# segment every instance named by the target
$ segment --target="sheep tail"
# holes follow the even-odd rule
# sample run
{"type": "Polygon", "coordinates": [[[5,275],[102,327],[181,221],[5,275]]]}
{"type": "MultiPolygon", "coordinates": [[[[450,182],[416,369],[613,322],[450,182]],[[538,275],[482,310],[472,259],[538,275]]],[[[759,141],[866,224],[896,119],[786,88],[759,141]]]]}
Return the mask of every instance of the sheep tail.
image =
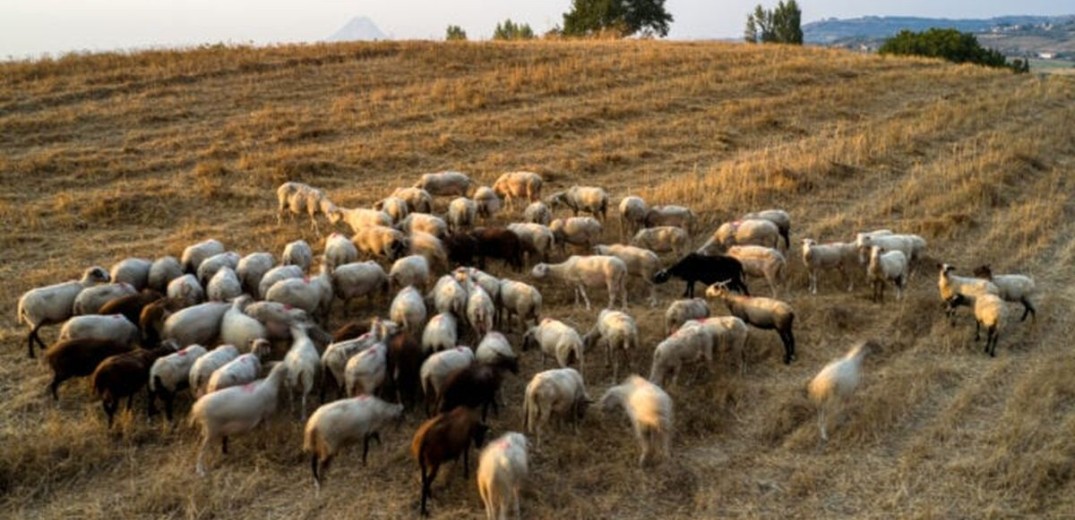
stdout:
{"type": "Polygon", "coordinates": [[[25,311],[23,299],[20,298],[17,304],[17,323],[19,324],[28,323],[28,318],[25,311]]]}
{"type": "Polygon", "coordinates": [[[534,407],[534,403],[531,403],[532,397],[531,395],[526,395],[523,405],[524,431],[532,432],[531,428],[535,421],[531,417],[531,413],[535,412],[534,407]]]}

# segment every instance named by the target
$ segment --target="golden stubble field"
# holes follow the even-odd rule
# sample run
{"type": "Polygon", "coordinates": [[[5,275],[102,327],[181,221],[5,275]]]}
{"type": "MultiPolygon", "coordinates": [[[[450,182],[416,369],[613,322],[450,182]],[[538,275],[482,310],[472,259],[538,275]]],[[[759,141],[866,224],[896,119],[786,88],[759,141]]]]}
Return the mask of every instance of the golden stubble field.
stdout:
{"type": "MultiPolygon", "coordinates": [[[[303,221],[276,227],[274,188],[285,179],[320,185],[338,204],[363,207],[430,170],[459,169],[488,184],[505,170],[530,169],[546,176],[549,192],[577,183],[605,186],[615,198],[638,193],[652,203],[689,204],[705,222],[696,245],[720,222],[746,211],[781,206],[794,216],[790,283],[784,296],[797,310],[798,361],[784,367],[775,333],[751,331],[748,366],[742,377],[723,361],[704,379],[672,389],[677,417],[672,459],[654,470],[637,469],[637,448],[623,416],[591,413],[578,437],[565,430],[532,455],[531,477],[523,494],[523,515],[530,518],[903,517],[1068,517],[1075,506],[1075,359],[1070,349],[1075,272],[1072,185],[1075,177],[1075,82],[1059,77],[1018,76],[974,67],[810,48],[640,41],[503,44],[376,43],[264,48],[205,48],[0,64],[0,375],[0,510],[12,518],[389,518],[417,516],[417,469],[406,450],[421,418],[411,415],[362,466],[355,449],[336,459],[321,497],[314,496],[298,420],[281,412],[265,430],[235,439],[226,459],[214,454],[209,478],[193,474],[197,433],[184,425],[173,431],[139,413],[121,416],[113,434],[84,380],[66,384],[56,405],[44,394],[49,370],[25,357],[25,329],[15,323],[16,300],[27,289],[76,277],[86,265],[109,265],[127,256],[179,255],[185,245],[213,236],[239,252],[280,251],[292,239],[318,240],[303,221]],[[943,318],[931,265],[916,274],[904,302],[870,303],[866,288],[842,293],[835,275],[823,278],[819,296],[807,294],[799,239],[846,240],[856,231],[882,227],[920,234],[929,240],[929,256],[964,268],[990,262],[997,272],[1031,273],[1043,290],[1036,323],[1005,322],[996,359],[988,359],[972,341],[973,321],[965,308],[955,329],[943,318]],[[856,341],[877,338],[884,349],[867,362],[863,384],[823,446],[803,388],[810,376],[856,341]]],[[[449,471],[430,506],[436,519],[484,515],[472,476],[464,484],[460,468],[449,471]]],[[[633,368],[647,373],[666,305],[683,290],[679,283],[661,287],[662,308],[645,308],[636,283],[630,310],[643,326],[643,350],[633,354],[633,368]]],[[[521,428],[520,402],[526,379],[541,368],[537,353],[525,353],[521,377],[508,379],[504,393],[512,405],[491,423],[497,432],[521,428]]],[[[570,306],[570,291],[540,283],[548,315],[588,329],[597,314],[570,306]]],[[[586,365],[590,394],[596,398],[612,381],[596,352],[586,365]]],[[[609,243],[619,235],[614,220],[604,234],[609,243]]],[[[494,266],[493,274],[530,279],[494,266]]]]}

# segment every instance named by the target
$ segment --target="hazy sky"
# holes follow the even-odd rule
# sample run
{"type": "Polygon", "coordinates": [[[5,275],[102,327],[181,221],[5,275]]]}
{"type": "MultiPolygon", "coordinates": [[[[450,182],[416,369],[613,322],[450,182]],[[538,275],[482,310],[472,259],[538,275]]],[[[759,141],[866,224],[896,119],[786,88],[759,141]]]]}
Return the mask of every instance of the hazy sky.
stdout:
{"type": "MultiPolygon", "coordinates": [[[[354,16],[368,16],[390,37],[404,39],[441,39],[448,24],[462,25],[471,39],[488,38],[497,22],[507,18],[530,24],[539,33],[562,22],[562,14],[570,7],[570,0],[129,0],[0,0],[0,59],[79,50],[127,49],[148,46],[170,46],[220,42],[261,44],[275,42],[317,41],[330,35],[354,16]]],[[[959,18],[979,18],[1010,14],[1075,14],[1075,0],[799,0],[805,22],[831,17],[847,18],[868,15],[908,15],[959,18]]],[[[675,18],[669,38],[685,39],[739,37],[747,14],[759,0],[666,0],[666,7],[675,18]]],[[[771,6],[777,0],[764,0],[763,5],[771,6]]]]}

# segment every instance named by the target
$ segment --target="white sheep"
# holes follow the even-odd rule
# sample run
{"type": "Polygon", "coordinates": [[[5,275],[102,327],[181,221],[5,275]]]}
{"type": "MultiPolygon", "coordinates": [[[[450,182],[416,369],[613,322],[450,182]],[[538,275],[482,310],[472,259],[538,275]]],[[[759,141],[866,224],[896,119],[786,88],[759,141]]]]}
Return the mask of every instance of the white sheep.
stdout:
{"type": "Polygon", "coordinates": [[[217,302],[208,302],[181,309],[168,316],[164,323],[162,334],[163,339],[174,339],[181,348],[191,344],[200,344],[207,345],[211,344],[219,337],[223,316],[232,305],[229,303],[217,302]]]}
{"type": "Polygon", "coordinates": [[[785,350],[784,363],[789,364],[796,358],[795,349],[795,341],[793,331],[795,315],[793,308],[785,302],[774,299],[733,294],[724,283],[719,282],[711,285],[706,289],[706,297],[712,299],[719,299],[724,303],[732,315],[739,318],[748,324],[764,330],[777,330],[785,350]]]}
{"type": "Polygon", "coordinates": [[[543,184],[543,178],[538,173],[523,171],[503,173],[494,183],[492,189],[495,194],[505,199],[507,207],[513,209],[513,199],[523,199],[531,202],[540,201],[543,184]]]}
{"type": "Polygon", "coordinates": [[[465,315],[468,295],[466,291],[462,285],[458,282],[454,276],[447,274],[440,277],[427,297],[432,301],[434,309],[439,313],[451,313],[458,317],[464,317],[465,315]]]}
{"type": "Polygon", "coordinates": [[[431,173],[423,174],[413,187],[423,189],[433,196],[446,196],[450,195],[465,196],[469,190],[473,182],[466,174],[455,171],[445,171],[443,172],[431,173]]]}
{"type": "Polygon", "coordinates": [[[485,220],[489,219],[501,209],[501,201],[492,188],[485,186],[480,186],[474,191],[473,198],[477,206],[477,216],[485,220]]]}
{"type": "Polygon", "coordinates": [[[706,363],[699,368],[707,370],[713,359],[713,339],[707,330],[697,321],[689,321],[657,345],[654,351],[649,380],[655,384],[665,386],[670,377],[672,386],[678,382],[678,376],[684,364],[696,364],[703,359],[706,363]]]}
{"type": "Polygon", "coordinates": [[[430,263],[423,255],[410,255],[398,259],[393,264],[388,274],[391,287],[396,287],[400,288],[410,286],[425,288],[429,285],[431,276],[430,271],[430,263]]]}
{"type": "Polygon", "coordinates": [[[321,190],[300,182],[289,181],[281,184],[277,190],[278,209],[277,214],[277,226],[281,225],[283,213],[287,212],[293,222],[295,215],[305,212],[309,215],[311,226],[319,235],[320,233],[316,217],[317,211],[323,211],[334,206],[321,190]]]}
{"type": "Polygon", "coordinates": [[[73,307],[73,314],[78,315],[97,314],[104,305],[110,301],[137,293],[137,290],[129,284],[125,283],[104,283],[85,288],[78,293],[74,300],[73,307]]]}
{"type": "Polygon", "coordinates": [[[312,317],[319,319],[321,323],[327,322],[332,302],[334,297],[332,279],[327,265],[322,263],[319,276],[304,278],[288,278],[275,283],[268,290],[265,295],[265,300],[290,305],[304,310],[312,317]]]}
{"type": "Polygon", "coordinates": [[[956,307],[963,305],[973,306],[975,299],[982,294],[990,294],[999,295],[1000,291],[998,287],[988,280],[975,277],[965,277],[952,274],[957,268],[948,264],[941,264],[939,274],[938,287],[941,298],[946,305],[946,314],[950,320],[954,319],[954,314],[956,307]]]}
{"type": "Polygon", "coordinates": [[[385,212],[391,219],[393,225],[397,224],[407,217],[410,211],[408,203],[401,197],[390,196],[379,201],[374,204],[374,209],[385,212]]]}
{"type": "Polygon", "coordinates": [[[675,226],[658,226],[639,230],[631,239],[631,245],[645,248],[658,253],[672,252],[677,259],[682,257],[689,251],[690,243],[690,237],[685,229],[675,226]]]}
{"type": "Polygon", "coordinates": [[[500,279],[476,268],[470,267],[459,267],[452,272],[458,282],[463,284],[464,288],[469,287],[471,283],[475,283],[481,287],[494,301],[498,301],[499,295],[500,279]]]}
{"type": "Polygon", "coordinates": [[[671,334],[685,323],[691,320],[697,320],[709,317],[711,313],[705,299],[696,297],[696,298],[674,300],[665,311],[665,334],[671,334]]]}
{"type": "Polygon", "coordinates": [[[474,332],[476,338],[480,338],[493,328],[496,315],[496,306],[492,297],[483,289],[477,283],[466,287],[468,294],[466,310],[466,317],[467,321],[474,332]]]}
{"type": "Polygon", "coordinates": [[[236,269],[241,258],[238,253],[231,251],[227,251],[207,258],[200,264],[196,272],[199,281],[203,286],[208,284],[209,280],[215,275],[218,270],[224,267],[228,267],[232,269],[236,269]]]}
{"type": "Polygon", "coordinates": [[[531,319],[535,325],[539,324],[543,301],[541,293],[534,287],[526,283],[503,278],[500,282],[498,307],[500,311],[499,325],[507,330],[511,330],[511,320],[513,316],[518,319],[521,330],[526,330],[529,326],[531,319]]]}
{"type": "Polygon", "coordinates": [[[324,253],[324,261],[333,269],[341,265],[356,262],[358,259],[358,251],[356,247],[349,237],[333,231],[325,240],[324,253]]]}
{"type": "Polygon", "coordinates": [[[433,199],[429,192],[421,188],[410,187],[406,188],[398,188],[394,190],[391,196],[400,198],[407,202],[410,214],[419,213],[427,214],[432,212],[433,206],[433,199]]]}
{"type": "Polygon", "coordinates": [[[281,257],[281,265],[295,265],[300,267],[303,272],[308,272],[313,262],[313,251],[309,244],[304,240],[299,240],[289,242],[285,247],[281,257]]]}
{"type": "Polygon", "coordinates": [[[641,197],[635,196],[627,196],[622,199],[619,204],[620,230],[620,241],[623,242],[645,226],[646,215],[649,209],[645,201],[641,197]]]}
{"type": "Polygon", "coordinates": [[[291,325],[290,330],[292,338],[292,344],[282,362],[287,368],[287,384],[289,400],[292,411],[294,407],[294,395],[297,391],[300,395],[300,417],[305,421],[306,415],[307,400],[313,390],[320,367],[320,357],[316,348],[308,333],[308,324],[300,322],[291,325]]]}
{"type": "Polygon", "coordinates": [[[205,391],[209,393],[230,387],[242,385],[253,382],[260,374],[262,366],[261,360],[271,353],[271,345],[267,340],[259,339],[252,343],[252,352],[241,355],[230,361],[213,372],[208,381],[205,391]]]}
{"type": "Polygon", "coordinates": [[[755,219],[768,220],[777,225],[780,233],[784,240],[785,251],[790,249],[790,236],[791,220],[790,216],[785,210],[777,209],[768,209],[760,211],[749,213],[741,217],[741,220],[757,220],[755,219]]]}
{"type": "Polygon", "coordinates": [[[727,255],[740,261],[743,268],[743,273],[748,276],[765,278],[775,299],[778,295],[778,286],[783,286],[787,278],[787,262],[785,256],[777,249],[763,246],[751,245],[739,245],[728,248],[727,255]]]}
{"type": "Polygon", "coordinates": [[[604,309],[599,314],[594,326],[583,338],[586,351],[590,351],[600,343],[604,342],[606,349],[606,366],[613,366],[612,379],[614,383],[619,377],[620,358],[622,357],[625,366],[630,367],[630,352],[639,348],[639,331],[636,321],[629,315],[620,311],[604,309]]]}
{"type": "Polygon", "coordinates": [[[477,214],[477,203],[471,199],[464,197],[457,197],[450,201],[448,208],[447,219],[448,231],[451,233],[456,233],[467,230],[473,227],[475,223],[477,214]]]}
{"type": "Polygon", "coordinates": [[[645,215],[644,222],[644,227],[650,227],[671,226],[678,227],[689,233],[693,231],[694,223],[696,218],[694,212],[687,207],[676,205],[658,205],[648,209],[645,215]]]}
{"type": "Polygon", "coordinates": [[[303,322],[309,322],[309,316],[304,310],[276,302],[260,301],[253,303],[247,304],[243,310],[245,314],[265,325],[269,335],[269,339],[291,339],[290,328],[294,323],[303,322]]]}
{"type": "Polygon", "coordinates": [[[539,256],[541,260],[547,262],[556,242],[553,232],[546,226],[534,223],[511,223],[506,227],[516,234],[524,246],[529,262],[535,263],[533,256],[539,256]]]}
{"type": "Polygon", "coordinates": [[[587,408],[593,401],[586,391],[582,375],[573,368],[561,368],[541,371],[532,377],[525,390],[523,407],[524,425],[527,432],[535,436],[535,440],[539,447],[543,428],[547,426],[552,416],[562,421],[570,421],[576,434],[578,430],[578,423],[584,416],[587,408]]]}
{"type": "Polygon", "coordinates": [[[437,237],[431,234],[420,231],[412,231],[408,237],[409,247],[409,253],[413,255],[420,255],[426,259],[427,263],[431,270],[436,269],[447,271],[450,267],[446,249],[442,241],[437,237]]]}
{"type": "Polygon", "coordinates": [[[906,283],[908,274],[908,263],[907,258],[902,251],[886,251],[882,246],[871,246],[870,260],[867,269],[867,276],[873,287],[873,299],[878,302],[883,301],[884,286],[887,281],[895,285],[897,292],[896,300],[902,299],[902,291],[906,283]]]}
{"type": "Polygon", "coordinates": [[[518,365],[518,357],[513,350],[509,341],[502,333],[494,331],[490,331],[483,336],[475,351],[475,355],[477,362],[496,367],[505,367],[512,371],[517,373],[518,365]]]}
{"type": "Polygon", "coordinates": [[[127,258],[113,265],[110,271],[110,277],[112,282],[117,283],[126,283],[132,286],[139,291],[148,287],[149,275],[153,262],[147,259],[141,258],[127,258]]]}
{"type": "Polygon", "coordinates": [[[1001,328],[1006,317],[1006,308],[1002,299],[998,296],[989,293],[980,295],[975,299],[973,308],[976,321],[975,342],[979,339],[980,328],[985,327],[987,332],[985,350],[991,357],[995,357],[995,352],[1001,328]]]}
{"type": "Polygon", "coordinates": [[[555,359],[559,367],[566,368],[573,360],[577,361],[580,373],[584,373],[584,344],[582,338],[575,329],[559,320],[548,318],[544,318],[539,325],[531,328],[524,334],[522,350],[526,351],[533,346],[539,347],[542,355],[542,366],[545,366],[547,358],[551,356],[555,359]]]}
{"type": "Polygon", "coordinates": [[[714,350],[727,352],[729,356],[738,358],[739,374],[743,374],[746,356],[745,346],[748,335],[748,327],[742,319],[734,316],[721,316],[707,318],[699,321],[704,330],[711,336],[714,350]]]}
{"type": "Polygon", "coordinates": [[[854,284],[852,274],[857,264],[857,248],[854,243],[844,242],[835,242],[823,244],[819,244],[812,239],[807,238],[802,240],[802,260],[809,273],[809,287],[812,294],[816,294],[818,277],[819,273],[824,270],[838,270],[843,276],[847,283],[848,291],[852,291],[854,284]]]}
{"type": "Polygon", "coordinates": [[[58,341],[63,341],[79,339],[92,339],[115,342],[130,346],[135,345],[141,338],[138,326],[132,323],[121,314],[100,315],[92,314],[81,316],[75,316],[67,320],[60,329],[58,341]]]}
{"type": "Polygon", "coordinates": [[[223,452],[227,452],[227,438],[250,431],[272,415],[276,408],[279,388],[288,372],[287,365],[282,363],[273,367],[268,377],[243,386],[229,388],[202,396],[192,407],[189,420],[191,425],[200,424],[203,437],[197,458],[196,469],[199,476],[205,476],[203,459],[209,445],[218,439],[222,440],[223,452]]]}
{"type": "Polygon", "coordinates": [[[247,255],[241,258],[235,270],[236,273],[242,285],[243,291],[259,299],[263,296],[260,291],[260,286],[261,282],[266,275],[276,265],[276,259],[271,253],[265,252],[256,252],[247,255]]]}
{"type": "Polygon", "coordinates": [[[872,247],[877,246],[881,247],[888,251],[899,251],[903,253],[909,263],[916,261],[920,258],[926,246],[926,241],[918,235],[906,234],[879,234],[875,233],[860,233],[856,238],[856,244],[859,249],[860,263],[864,265],[868,263],[872,247]]]}
{"type": "Polygon", "coordinates": [[[207,353],[206,348],[200,345],[191,345],[179,351],[156,359],[151,367],[148,380],[149,398],[152,406],[158,395],[165,401],[167,421],[172,421],[172,404],[176,393],[182,389],[188,386],[190,371],[196,361],[207,353]]]}
{"type": "Polygon", "coordinates": [[[468,347],[462,345],[452,349],[438,352],[428,357],[422,364],[420,370],[420,379],[423,393],[426,400],[425,407],[428,414],[432,405],[438,401],[442,390],[447,380],[457,373],[465,369],[475,362],[475,353],[468,347]]]}
{"type": "Polygon", "coordinates": [[[225,343],[198,357],[193,363],[188,372],[188,382],[191,393],[196,399],[204,395],[209,381],[213,373],[218,369],[239,356],[240,352],[236,346],[225,343]]]}
{"type": "Polygon", "coordinates": [[[348,360],[344,372],[345,387],[348,397],[354,397],[361,395],[374,395],[385,382],[387,375],[387,347],[383,342],[378,342],[359,352],[348,360]]]}
{"type": "Polygon", "coordinates": [[[626,284],[627,268],[625,263],[618,258],[611,256],[597,255],[585,257],[572,255],[565,261],[558,264],[539,263],[533,269],[531,274],[534,278],[541,279],[550,278],[554,280],[561,280],[573,285],[575,290],[575,302],[578,306],[580,295],[585,302],[588,311],[592,306],[585,292],[584,286],[594,287],[603,285],[607,288],[609,296],[608,308],[613,308],[616,297],[620,297],[623,309],[627,307],[627,297],[626,284]]]}
{"type": "Polygon", "coordinates": [[[824,442],[828,440],[826,414],[830,412],[843,401],[849,398],[860,382],[861,374],[861,366],[865,356],[877,348],[876,343],[863,341],[856,344],[842,357],[827,364],[809,383],[807,387],[808,396],[818,408],[818,424],[821,438],[824,442]]]}
{"type": "Polygon", "coordinates": [[[278,282],[282,280],[291,279],[302,279],[305,274],[299,266],[293,265],[279,265],[268,270],[264,275],[258,285],[258,289],[259,297],[263,299],[265,298],[270,288],[278,282]]]}
{"type": "Polygon", "coordinates": [[[375,209],[361,208],[350,209],[348,208],[337,207],[330,210],[328,217],[332,224],[337,224],[342,222],[351,228],[354,233],[357,233],[364,228],[377,226],[388,227],[392,226],[392,218],[386,213],[375,209]]]}
{"type": "Polygon", "coordinates": [[[638,463],[643,466],[659,457],[669,458],[673,423],[673,403],[668,394],[658,386],[637,375],[631,375],[622,384],[609,388],[599,401],[600,408],[606,412],[621,406],[629,417],[642,452],[638,463]]]}
{"type": "Polygon", "coordinates": [[[560,246],[561,254],[566,254],[566,246],[571,245],[589,252],[600,240],[603,228],[600,222],[592,217],[572,217],[565,219],[555,219],[549,225],[549,229],[553,232],[556,242],[560,246]]]}
{"type": "Polygon", "coordinates": [[[611,244],[613,245],[598,245],[593,248],[594,254],[613,256],[621,259],[625,263],[629,275],[639,279],[649,287],[649,303],[652,308],[658,304],[656,293],[655,275],[661,268],[660,258],[652,251],[639,247],[628,245],[611,244]]]}
{"type": "Polygon", "coordinates": [[[450,313],[441,313],[432,317],[428,322],[422,332],[421,343],[423,350],[428,353],[436,352],[453,348],[457,346],[458,334],[458,319],[450,313]]]}
{"type": "Polygon", "coordinates": [[[477,486],[485,508],[488,520],[506,520],[509,510],[514,510],[516,519],[521,518],[519,496],[521,487],[528,474],[527,438],[523,435],[515,432],[507,432],[488,444],[480,453],[477,474],[477,486]]]}
{"type": "Polygon", "coordinates": [[[241,349],[247,349],[252,347],[256,339],[269,339],[269,332],[266,326],[258,320],[243,311],[254,301],[249,295],[243,295],[232,300],[230,308],[223,315],[220,327],[220,341],[225,344],[235,345],[241,349]]]}
{"type": "Polygon", "coordinates": [[[707,255],[722,253],[732,246],[737,245],[758,245],[778,249],[781,237],[778,226],[769,220],[759,219],[728,222],[722,224],[713,234],[696,252],[707,255]]]}
{"type": "Polygon", "coordinates": [[[591,213],[594,217],[603,221],[606,219],[609,200],[607,192],[599,187],[580,186],[576,185],[565,191],[558,192],[551,195],[548,200],[549,207],[554,208],[560,204],[572,209],[573,215],[577,217],[580,211],[591,213]]]}
{"type": "Polygon", "coordinates": [[[181,306],[186,307],[196,305],[205,301],[205,290],[197,280],[196,276],[192,274],[186,274],[172,280],[167,286],[166,297],[181,301],[181,306]]]}
{"type": "Polygon", "coordinates": [[[397,228],[408,235],[417,232],[424,232],[439,238],[447,237],[448,229],[447,223],[442,219],[436,216],[422,213],[411,213],[402,221],[397,226],[397,228]]]}
{"type": "Polygon", "coordinates": [[[147,286],[152,289],[161,293],[165,293],[170,282],[184,274],[181,266],[179,262],[175,257],[168,255],[156,259],[151,266],[149,272],[147,282],[147,286]]]}
{"type": "Polygon", "coordinates": [[[1005,301],[1021,303],[1024,307],[1024,312],[1020,320],[1024,322],[1029,315],[1033,315],[1036,320],[1036,309],[1033,301],[1038,291],[1034,280],[1029,276],[1018,274],[1012,274],[994,275],[989,265],[978,266],[974,271],[975,276],[988,280],[997,286],[999,296],[1005,301]]]}
{"type": "Polygon", "coordinates": [[[552,213],[549,207],[542,201],[536,201],[529,204],[523,211],[523,222],[530,223],[534,223],[548,226],[552,219],[552,213]]]}
{"type": "Polygon", "coordinates": [[[378,398],[366,395],[362,395],[352,399],[343,399],[322,405],[311,415],[305,426],[303,451],[311,454],[311,463],[316,491],[320,489],[331,461],[343,448],[362,441],[363,447],[362,461],[365,466],[371,438],[380,441],[380,431],[387,425],[400,419],[403,412],[403,406],[399,404],[391,404],[378,398]]]}
{"type": "Polygon", "coordinates": [[[344,301],[346,308],[347,303],[358,297],[367,296],[371,304],[376,292],[387,294],[389,287],[388,275],[378,263],[372,260],[344,264],[336,267],[332,274],[333,291],[335,296],[344,301]]]}
{"type": "Polygon", "coordinates": [[[180,261],[184,272],[192,274],[197,274],[200,266],[203,261],[215,255],[225,252],[225,247],[220,241],[213,239],[208,239],[185,248],[180,261]]]}
{"type": "Polygon", "coordinates": [[[390,306],[389,319],[398,324],[405,330],[417,334],[417,331],[421,330],[427,316],[424,302],[421,295],[414,286],[407,286],[398,293],[393,300],[390,306]]]}
{"type": "Polygon", "coordinates": [[[230,268],[225,266],[218,270],[210,280],[206,289],[207,297],[209,301],[228,301],[243,294],[243,290],[242,283],[235,271],[230,268]]]}
{"type": "Polygon", "coordinates": [[[352,241],[360,253],[372,257],[378,257],[393,260],[403,255],[408,247],[407,238],[402,232],[392,227],[379,226],[369,226],[358,229],[352,237],[352,241]]]}
{"type": "Polygon", "coordinates": [[[357,338],[333,343],[327,346],[321,357],[322,381],[322,402],[326,401],[324,397],[327,388],[331,383],[340,397],[346,394],[346,385],[345,372],[348,361],[360,352],[367,349],[381,340],[376,330],[377,326],[375,322],[371,327],[371,331],[357,338]]]}

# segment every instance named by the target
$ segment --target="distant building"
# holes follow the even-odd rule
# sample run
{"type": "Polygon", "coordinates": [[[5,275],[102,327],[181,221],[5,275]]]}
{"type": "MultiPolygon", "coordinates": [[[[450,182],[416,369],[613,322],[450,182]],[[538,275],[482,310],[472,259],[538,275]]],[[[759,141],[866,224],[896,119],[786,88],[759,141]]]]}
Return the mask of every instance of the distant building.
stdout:
{"type": "Polygon", "coordinates": [[[1048,60],[1054,59],[1057,55],[1053,52],[1039,52],[1038,54],[1038,58],[1048,60]]]}

